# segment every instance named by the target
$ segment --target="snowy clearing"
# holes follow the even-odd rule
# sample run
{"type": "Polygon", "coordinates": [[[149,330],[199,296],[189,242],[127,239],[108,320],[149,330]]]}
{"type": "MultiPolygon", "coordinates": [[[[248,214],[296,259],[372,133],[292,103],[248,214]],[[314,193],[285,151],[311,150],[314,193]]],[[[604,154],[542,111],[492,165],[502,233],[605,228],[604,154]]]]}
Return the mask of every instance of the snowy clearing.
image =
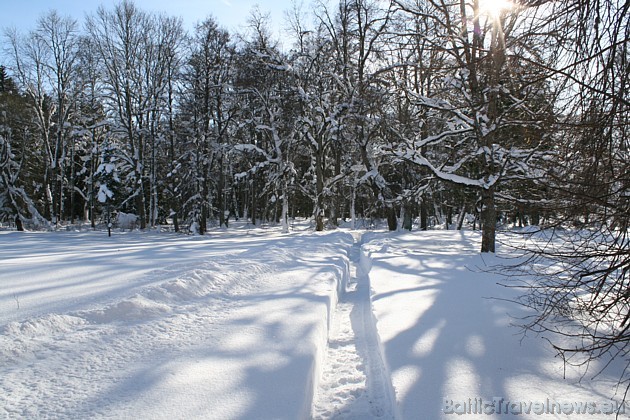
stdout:
{"type": "Polygon", "coordinates": [[[185,236],[166,233],[117,232],[110,238],[103,232],[28,233],[0,232],[0,418],[72,418],[361,419],[514,418],[611,419],[616,416],[588,411],[606,411],[614,394],[618,371],[614,364],[595,380],[576,369],[566,369],[542,337],[521,337],[510,316],[524,316],[523,309],[508,301],[519,291],[496,285],[505,279],[488,271],[489,266],[505,263],[506,249],[500,246],[498,256],[480,255],[478,232],[437,231],[404,233],[348,232],[279,234],[276,229],[239,229],[213,231],[208,236],[185,236]],[[537,403],[551,403],[554,414],[539,415],[537,403]],[[484,409],[494,408],[494,415],[473,414],[484,409]]]}

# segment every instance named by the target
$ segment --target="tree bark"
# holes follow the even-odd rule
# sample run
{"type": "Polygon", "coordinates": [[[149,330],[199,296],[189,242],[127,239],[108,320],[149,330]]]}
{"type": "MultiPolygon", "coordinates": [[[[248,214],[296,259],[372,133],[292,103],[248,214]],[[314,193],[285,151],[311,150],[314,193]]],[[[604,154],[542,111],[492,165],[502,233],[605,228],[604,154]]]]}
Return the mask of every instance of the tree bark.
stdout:
{"type": "Polygon", "coordinates": [[[394,207],[392,206],[387,209],[388,214],[387,218],[389,231],[396,231],[398,226],[396,211],[394,207]]]}
{"type": "Polygon", "coordinates": [[[481,253],[495,253],[495,246],[496,228],[497,216],[495,204],[495,198],[494,187],[483,189],[481,194],[482,204],[481,218],[482,230],[482,238],[481,253]]]}
{"type": "Polygon", "coordinates": [[[421,230],[426,231],[428,228],[428,221],[427,204],[425,199],[423,199],[420,204],[420,226],[421,230]]]}

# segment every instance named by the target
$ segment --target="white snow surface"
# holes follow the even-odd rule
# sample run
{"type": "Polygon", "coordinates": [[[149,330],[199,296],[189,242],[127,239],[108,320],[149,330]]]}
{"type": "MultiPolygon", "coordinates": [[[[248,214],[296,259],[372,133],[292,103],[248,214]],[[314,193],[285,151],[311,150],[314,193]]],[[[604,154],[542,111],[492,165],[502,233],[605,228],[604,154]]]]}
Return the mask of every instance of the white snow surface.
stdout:
{"type": "MultiPolygon", "coordinates": [[[[498,267],[516,264],[508,248],[498,243],[497,255],[479,253],[481,238],[479,232],[463,231],[430,231],[398,234],[366,234],[363,239],[362,265],[369,274],[373,310],[388,372],[395,392],[399,418],[406,419],[518,419],[613,419],[612,408],[621,407],[625,386],[615,387],[625,366],[626,360],[616,360],[599,375],[593,378],[607,360],[592,363],[589,371],[565,365],[544,337],[530,334],[524,337],[516,325],[524,323],[522,317],[532,314],[512,301],[524,290],[503,287],[498,284],[510,284],[510,278],[497,271],[498,267]]],[[[630,418],[630,408],[626,407],[618,418],[630,418]]]]}
{"type": "Polygon", "coordinates": [[[329,310],[335,306],[338,286],[348,277],[347,252],[353,237],[340,233],[320,235],[287,235],[242,231],[235,232],[217,231],[201,238],[155,233],[116,233],[109,239],[106,233],[0,233],[0,418],[201,418],[224,419],[249,418],[306,418],[310,414],[313,388],[320,370],[321,349],[325,347],[329,310]]]}
{"type": "Polygon", "coordinates": [[[212,231],[201,237],[152,232],[114,232],[111,238],[102,232],[0,232],[0,418],[303,419],[401,419],[508,418],[613,419],[613,414],[515,414],[511,412],[491,415],[449,414],[449,403],[480,401],[543,402],[602,404],[620,396],[614,388],[623,365],[614,363],[595,379],[576,368],[565,368],[543,337],[520,335],[513,318],[528,314],[511,301],[519,291],[496,285],[507,280],[487,268],[504,263],[509,249],[499,245],[497,256],[478,254],[480,238],[477,232],[434,231],[405,233],[313,232],[280,233],[279,229],[236,229],[212,231]]]}

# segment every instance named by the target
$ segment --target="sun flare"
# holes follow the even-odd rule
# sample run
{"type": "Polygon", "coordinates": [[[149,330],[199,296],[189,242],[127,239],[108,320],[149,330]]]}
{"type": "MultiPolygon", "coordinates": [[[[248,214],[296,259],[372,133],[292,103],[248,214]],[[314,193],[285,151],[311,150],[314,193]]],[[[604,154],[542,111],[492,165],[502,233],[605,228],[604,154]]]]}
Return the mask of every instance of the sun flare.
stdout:
{"type": "Polygon", "coordinates": [[[509,0],[479,0],[481,12],[490,15],[494,17],[498,17],[504,12],[513,8],[515,4],[509,0]]]}

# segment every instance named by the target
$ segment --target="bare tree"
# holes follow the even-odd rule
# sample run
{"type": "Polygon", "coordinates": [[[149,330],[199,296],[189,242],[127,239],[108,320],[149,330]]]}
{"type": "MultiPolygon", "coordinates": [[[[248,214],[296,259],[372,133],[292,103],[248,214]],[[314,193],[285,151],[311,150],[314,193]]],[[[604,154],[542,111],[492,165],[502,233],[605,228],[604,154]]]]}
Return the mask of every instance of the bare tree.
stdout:
{"type": "MultiPolygon", "coordinates": [[[[376,209],[387,211],[390,229],[395,230],[397,221],[391,203],[391,192],[379,168],[381,160],[378,151],[383,139],[383,129],[382,108],[386,106],[385,95],[379,75],[384,45],[384,35],[389,24],[391,15],[389,8],[378,2],[366,0],[343,0],[338,3],[336,10],[330,10],[322,1],[316,5],[316,14],[320,30],[327,35],[332,60],[331,75],[337,91],[335,101],[338,108],[335,113],[344,118],[343,128],[335,133],[336,141],[331,144],[335,147],[337,161],[332,179],[338,182],[342,175],[341,155],[356,153],[352,158],[357,164],[364,166],[360,171],[356,165],[347,165],[358,177],[358,183],[369,187],[376,209]]],[[[331,209],[336,218],[335,204],[330,202],[331,209]]]]}
{"type": "Polygon", "coordinates": [[[85,220],[89,220],[92,228],[96,228],[96,220],[98,212],[97,197],[97,170],[101,163],[102,147],[112,135],[103,100],[101,65],[99,56],[93,53],[94,49],[91,38],[83,35],[80,40],[77,61],[76,81],[78,92],[76,101],[77,115],[72,119],[76,137],[84,142],[81,160],[82,164],[78,171],[79,175],[74,191],[82,197],[84,201],[85,220]]]}
{"type": "Polygon", "coordinates": [[[199,233],[203,234],[207,229],[207,220],[211,216],[213,203],[217,203],[220,226],[227,226],[225,192],[227,183],[225,172],[227,157],[230,125],[235,111],[231,95],[235,49],[228,32],[220,27],[213,18],[209,17],[197,25],[191,39],[188,57],[183,72],[183,95],[181,120],[190,145],[182,157],[182,163],[185,169],[183,176],[190,180],[183,204],[187,218],[194,221],[199,227],[199,233]]]}
{"type": "MultiPolygon", "coordinates": [[[[240,175],[241,179],[249,177],[260,184],[262,191],[253,191],[254,194],[264,194],[270,197],[268,208],[273,209],[273,220],[280,221],[283,232],[289,232],[289,200],[295,172],[291,158],[291,154],[297,135],[297,119],[298,111],[296,106],[297,86],[287,63],[287,57],[280,52],[268,29],[268,18],[255,10],[250,17],[251,34],[240,53],[237,80],[239,99],[248,105],[242,108],[240,115],[244,124],[246,142],[234,146],[236,150],[242,151],[253,160],[249,169],[240,175]]],[[[257,206],[252,202],[252,210],[257,206]]]]}
{"type": "Polygon", "coordinates": [[[154,23],[150,16],[136,7],[131,1],[123,0],[111,12],[100,6],[95,16],[88,17],[86,27],[95,49],[94,53],[98,54],[104,72],[103,86],[106,91],[106,105],[111,109],[121,132],[125,134],[126,144],[121,156],[127,163],[128,180],[132,188],[132,193],[128,200],[135,199],[135,208],[138,213],[141,229],[146,228],[147,217],[146,206],[146,182],[147,169],[146,160],[147,134],[149,130],[146,114],[150,108],[151,93],[148,89],[147,79],[152,78],[150,73],[152,48],[147,43],[148,35],[155,32],[154,23]]]}
{"type": "Polygon", "coordinates": [[[345,100],[344,89],[340,87],[337,78],[339,68],[335,59],[334,48],[326,32],[321,27],[300,34],[300,49],[292,59],[292,67],[295,75],[299,93],[300,115],[298,119],[300,142],[303,146],[302,153],[310,164],[305,169],[301,175],[300,190],[311,200],[316,231],[324,230],[324,215],[328,213],[332,225],[336,223],[334,192],[339,190],[340,183],[346,177],[342,165],[344,150],[344,124],[348,115],[348,108],[345,100]]]}
{"type": "MultiPolygon", "coordinates": [[[[517,179],[522,180],[536,178],[539,174],[533,170],[536,158],[542,158],[542,150],[547,140],[545,128],[554,110],[550,103],[542,99],[547,88],[540,82],[548,76],[543,68],[531,66],[530,62],[548,62],[554,60],[544,50],[547,34],[538,27],[537,11],[522,5],[494,12],[483,9],[480,0],[469,2],[462,0],[455,3],[395,1],[399,12],[410,17],[413,23],[402,36],[419,36],[429,44],[423,47],[428,55],[439,55],[438,68],[421,69],[422,77],[431,79],[432,88],[428,90],[408,89],[406,94],[422,116],[421,124],[412,134],[405,132],[392,132],[400,141],[394,148],[393,153],[396,157],[429,170],[433,176],[445,182],[473,188],[478,191],[482,226],[482,252],[494,252],[497,220],[497,194],[501,184],[517,179]],[[424,27],[432,28],[428,35],[417,32],[424,27]],[[416,23],[424,22],[422,28],[416,23]]],[[[414,64],[407,64],[414,72],[414,64]]]]}
{"type": "Polygon", "coordinates": [[[146,46],[147,54],[143,64],[143,81],[146,94],[143,119],[145,123],[147,136],[147,147],[150,152],[147,164],[149,192],[149,221],[151,226],[156,226],[160,218],[159,211],[163,185],[159,180],[171,168],[171,164],[161,165],[161,156],[168,148],[167,136],[171,136],[172,142],[172,119],[175,112],[173,96],[174,85],[178,82],[182,58],[181,46],[184,40],[184,34],[181,19],[169,17],[162,15],[151,16],[151,22],[143,41],[146,46]]]}
{"type": "Polygon", "coordinates": [[[13,61],[11,68],[17,82],[23,88],[35,117],[34,121],[40,141],[37,147],[42,147],[45,158],[43,174],[39,174],[42,178],[41,182],[45,191],[44,195],[45,209],[44,216],[49,220],[55,217],[55,204],[54,197],[58,197],[53,191],[56,173],[55,169],[56,165],[54,146],[51,141],[52,123],[56,108],[49,96],[49,69],[47,64],[50,58],[50,51],[41,38],[37,36],[32,32],[26,36],[20,35],[14,28],[5,32],[9,53],[13,61]]]}
{"type": "Polygon", "coordinates": [[[630,36],[630,3],[611,0],[589,1],[576,0],[555,4],[552,10],[556,27],[568,27],[562,65],[553,69],[554,78],[565,81],[563,102],[566,106],[557,130],[560,134],[557,155],[543,185],[551,192],[544,209],[548,216],[543,227],[547,229],[529,239],[522,248],[532,257],[519,268],[536,276],[522,302],[536,311],[524,326],[528,330],[545,332],[555,348],[566,362],[586,366],[594,377],[600,372],[593,361],[601,360],[605,370],[615,358],[627,364],[619,374],[619,393],[626,401],[630,387],[630,293],[630,238],[628,234],[630,223],[630,165],[629,120],[630,54],[628,43],[630,36]]]}
{"type": "Polygon", "coordinates": [[[72,181],[74,177],[74,165],[70,160],[69,151],[75,148],[69,144],[70,123],[71,113],[75,106],[75,100],[77,93],[76,84],[76,61],[78,50],[78,25],[76,21],[68,17],[62,17],[53,10],[39,19],[34,35],[37,42],[43,44],[48,51],[49,60],[43,63],[47,67],[49,78],[48,82],[50,86],[56,107],[54,133],[54,141],[51,145],[51,168],[55,177],[56,193],[56,218],[58,222],[65,216],[65,192],[66,188],[71,197],[69,211],[71,220],[74,220],[74,186],[72,181]],[[70,182],[67,181],[66,168],[70,171],[70,182]]]}

